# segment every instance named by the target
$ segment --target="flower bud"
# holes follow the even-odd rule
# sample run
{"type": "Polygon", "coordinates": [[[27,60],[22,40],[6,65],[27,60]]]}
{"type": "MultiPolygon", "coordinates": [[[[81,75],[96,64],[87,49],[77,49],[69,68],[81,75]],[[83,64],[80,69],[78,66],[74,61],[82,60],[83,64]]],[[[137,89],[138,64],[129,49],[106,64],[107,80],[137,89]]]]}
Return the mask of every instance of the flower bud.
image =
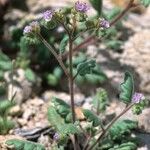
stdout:
{"type": "Polygon", "coordinates": [[[31,29],[32,27],[32,32],[35,33],[40,33],[40,26],[38,22],[36,21],[34,21],[30,23],[31,29]]]}

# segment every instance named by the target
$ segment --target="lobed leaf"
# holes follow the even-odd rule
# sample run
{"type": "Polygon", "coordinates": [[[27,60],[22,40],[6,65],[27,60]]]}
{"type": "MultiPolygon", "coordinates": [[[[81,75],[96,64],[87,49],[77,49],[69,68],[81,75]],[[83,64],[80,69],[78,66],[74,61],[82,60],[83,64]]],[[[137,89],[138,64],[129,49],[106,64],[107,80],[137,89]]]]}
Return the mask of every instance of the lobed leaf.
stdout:
{"type": "Polygon", "coordinates": [[[122,82],[120,86],[121,88],[120,98],[124,103],[129,104],[131,102],[133,93],[134,91],[134,83],[133,78],[131,74],[132,73],[126,72],[125,75],[123,84],[122,82]]]}
{"type": "Polygon", "coordinates": [[[82,110],[85,117],[90,123],[91,121],[94,127],[95,127],[100,125],[101,123],[101,122],[97,115],[95,114],[91,111],[87,109],[84,109],[82,110]]]}
{"type": "Polygon", "coordinates": [[[12,140],[7,140],[6,143],[9,148],[10,146],[10,149],[23,150],[45,150],[44,146],[40,144],[33,142],[26,141],[15,139],[10,139],[12,140]],[[12,147],[14,148],[11,148],[12,147]]]}

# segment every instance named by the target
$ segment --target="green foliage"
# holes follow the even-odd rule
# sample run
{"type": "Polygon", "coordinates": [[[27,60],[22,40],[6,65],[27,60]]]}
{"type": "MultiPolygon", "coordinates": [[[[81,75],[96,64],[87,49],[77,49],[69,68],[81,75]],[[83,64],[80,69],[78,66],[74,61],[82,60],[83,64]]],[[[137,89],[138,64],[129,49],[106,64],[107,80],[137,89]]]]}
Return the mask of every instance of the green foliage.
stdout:
{"type": "Polygon", "coordinates": [[[93,100],[93,105],[95,109],[96,109],[98,114],[100,113],[98,112],[104,112],[105,111],[107,106],[108,106],[108,95],[106,91],[107,90],[102,89],[98,89],[96,95],[93,100]]]}
{"type": "Polygon", "coordinates": [[[70,112],[70,106],[62,100],[54,97],[52,100],[52,103],[57,111],[61,116],[66,117],[70,112]]]}
{"type": "Polygon", "coordinates": [[[133,78],[131,74],[132,73],[126,72],[125,74],[124,81],[121,85],[120,87],[121,87],[120,99],[125,103],[128,104],[131,102],[133,93],[134,91],[134,83],[133,78]]]}
{"type": "Polygon", "coordinates": [[[119,50],[121,46],[123,43],[122,41],[118,40],[110,40],[112,41],[107,41],[106,44],[107,47],[115,50],[119,50]]]}
{"type": "Polygon", "coordinates": [[[93,127],[99,126],[101,123],[101,121],[98,116],[91,111],[87,109],[83,109],[82,111],[84,115],[87,120],[87,121],[92,122],[93,127]]]}
{"type": "Polygon", "coordinates": [[[7,140],[6,143],[9,148],[10,146],[10,149],[21,150],[45,150],[44,146],[40,144],[32,142],[26,141],[15,139],[10,139],[12,140],[7,140]]]}
{"type": "Polygon", "coordinates": [[[12,66],[12,65],[11,61],[7,55],[5,55],[1,50],[0,52],[0,71],[4,71],[2,72],[9,70],[11,70],[12,66]]]}
{"type": "Polygon", "coordinates": [[[93,68],[97,65],[96,64],[95,60],[88,60],[86,61],[81,63],[77,65],[77,71],[79,75],[84,76],[84,75],[92,73],[93,68]]]}
{"type": "Polygon", "coordinates": [[[102,12],[102,8],[103,2],[102,0],[89,0],[93,7],[97,12],[99,16],[100,16],[102,12]]]}
{"type": "Polygon", "coordinates": [[[28,67],[25,71],[25,76],[27,80],[34,83],[35,81],[36,83],[36,74],[29,68],[28,67]]]}
{"type": "Polygon", "coordinates": [[[55,128],[57,132],[60,136],[60,141],[62,141],[67,138],[68,135],[73,134],[79,133],[79,130],[75,124],[70,123],[66,123],[66,121],[65,121],[67,116],[70,112],[70,106],[67,104],[62,100],[57,98],[53,98],[51,102],[51,106],[48,109],[48,119],[51,125],[55,128]]]}
{"type": "Polygon", "coordinates": [[[136,129],[138,125],[136,121],[127,120],[123,120],[121,121],[117,121],[109,130],[109,137],[110,135],[111,139],[116,140],[123,140],[121,139],[125,137],[125,135],[130,134],[132,129],[136,129]]]}
{"type": "Polygon", "coordinates": [[[60,49],[59,47],[60,53],[63,53],[66,49],[66,47],[68,43],[69,38],[66,34],[61,41],[60,44],[60,49]]]}
{"type": "Polygon", "coordinates": [[[126,142],[128,143],[122,143],[124,144],[113,146],[115,147],[108,149],[111,150],[137,150],[137,145],[135,143],[131,142],[126,142]]]}
{"type": "Polygon", "coordinates": [[[150,4],[150,0],[140,0],[141,3],[146,7],[148,7],[150,4]]]}
{"type": "Polygon", "coordinates": [[[47,82],[49,85],[54,86],[58,85],[59,81],[60,81],[63,74],[63,72],[61,68],[60,67],[56,67],[56,69],[55,67],[52,73],[48,73],[46,76],[47,82]]]}
{"type": "Polygon", "coordinates": [[[13,102],[9,100],[2,100],[4,101],[0,101],[0,134],[3,134],[1,135],[6,134],[10,131],[8,130],[12,129],[14,127],[14,123],[10,120],[7,119],[7,114],[8,116],[9,109],[15,105],[14,102],[13,102]]]}
{"type": "Polygon", "coordinates": [[[149,105],[149,104],[148,100],[144,99],[145,100],[141,100],[139,103],[135,103],[133,107],[132,106],[132,110],[133,114],[138,115],[140,115],[145,107],[149,105]]]}

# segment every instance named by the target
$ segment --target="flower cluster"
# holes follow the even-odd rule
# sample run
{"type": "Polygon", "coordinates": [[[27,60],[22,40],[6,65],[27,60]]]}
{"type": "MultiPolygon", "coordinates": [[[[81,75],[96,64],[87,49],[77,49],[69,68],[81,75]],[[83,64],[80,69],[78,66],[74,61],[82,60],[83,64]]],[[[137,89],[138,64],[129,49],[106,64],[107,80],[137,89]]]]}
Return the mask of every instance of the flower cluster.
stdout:
{"type": "Polygon", "coordinates": [[[24,31],[23,29],[23,34],[28,35],[32,33],[39,33],[40,31],[40,26],[38,22],[36,21],[34,21],[30,23],[30,25],[25,26],[24,31]]]}
{"type": "Polygon", "coordinates": [[[75,4],[75,10],[79,12],[83,13],[87,12],[90,8],[87,4],[88,3],[82,2],[77,1],[75,4]]]}
{"type": "Polygon", "coordinates": [[[43,15],[43,19],[46,21],[51,21],[51,20],[53,16],[53,12],[50,10],[48,10],[44,12],[43,15]]]}
{"type": "Polygon", "coordinates": [[[140,101],[144,99],[144,95],[141,93],[139,93],[135,92],[132,98],[132,102],[135,103],[140,103],[140,101]]]}
{"type": "Polygon", "coordinates": [[[103,18],[104,19],[100,19],[100,26],[101,28],[108,29],[110,26],[109,20],[108,22],[107,20],[103,18]]]}

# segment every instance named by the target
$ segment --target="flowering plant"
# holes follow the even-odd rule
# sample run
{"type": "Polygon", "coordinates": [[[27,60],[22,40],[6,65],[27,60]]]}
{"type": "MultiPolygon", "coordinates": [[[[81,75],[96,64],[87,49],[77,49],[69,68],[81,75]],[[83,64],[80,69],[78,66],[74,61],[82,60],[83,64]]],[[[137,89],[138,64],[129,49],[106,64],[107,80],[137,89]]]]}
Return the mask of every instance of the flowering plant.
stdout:
{"type": "Polygon", "coordinates": [[[73,60],[74,51],[78,51],[91,40],[97,41],[104,37],[105,37],[107,31],[121,18],[126,14],[126,12],[135,6],[134,0],[130,0],[127,6],[114,20],[110,21],[103,17],[100,17],[100,7],[96,4],[101,4],[101,1],[97,0],[94,1],[90,0],[93,6],[98,12],[98,18],[91,18],[87,16],[86,12],[91,10],[87,3],[77,1],[73,7],[67,11],[69,11],[69,15],[66,15],[66,10],[48,10],[44,12],[40,20],[32,22],[24,28],[24,36],[30,40],[34,38],[44,44],[55,58],[64,72],[68,80],[69,85],[68,86],[70,95],[70,99],[71,105],[69,105],[62,100],[54,97],[51,101],[51,104],[48,110],[48,118],[50,123],[56,132],[53,137],[55,142],[54,141],[53,145],[56,149],[63,148],[69,145],[67,148],[77,150],[81,149],[86,150],[91,150],[95,148],[104,150],[108,149],[111,150],[124,148],[129,150],[136,149],[137,145],[129,140],[131,130],[137,127],[137,122],[126,120],[118,123],[117,120],[131,108],[134,114],[140,114],[146,105],[146,101],[142,93],[135,93],[134,88],[134,83],[132,75],[130,72],[126,72],[125,75],[124,81],[121,85],[120,99],[126,105],[125,109],[108,124],[105,124],[99,117],[99,112],[106,109],[107,105],[107,95],[104,89],[99,91],[93,105],[94,109],[94,112],[90,110],[86,109],[79,108],[75,106],[74,91],[74,83],[76,78],[88,75],[93,73],[96,66],[96,61],[93,59],[87,59],[77,64],[76,68],[74,71],[73,60]],[[59,25],[63,27],[67,35],[63,39],[60,44],[60,50],[57,50],[54,45],[49,44],[49,42],[42,36],[41,28],[44,27],[49,30],[54,28],[59,25]],[[76,38],[77,39],[88,31],[95,34],[87,38],[83,43],[74,48],[76,38]],[[125,136],[128,132],[129,135],[125,143],[122,143],[121,138],[125,136]],[[63,62],[64,57],[68,58],[68,66],[63,62]],[[115,145],[116,140],[118,140],[118,146],[115,145]],[[83,121],[86,121],[86,125],[84,125],[83,121]],[[68,48],[68,51],[64,51],[64,50],[68,48]],[[81,30],[80,26],[84,27],[81,30]],[[72,144],[70,145],[70,140],[72,144]],[[95,36],[99,35],[100,37],[95,36]],[[101,106],[103,103],[103,107],[101,106]]]}

